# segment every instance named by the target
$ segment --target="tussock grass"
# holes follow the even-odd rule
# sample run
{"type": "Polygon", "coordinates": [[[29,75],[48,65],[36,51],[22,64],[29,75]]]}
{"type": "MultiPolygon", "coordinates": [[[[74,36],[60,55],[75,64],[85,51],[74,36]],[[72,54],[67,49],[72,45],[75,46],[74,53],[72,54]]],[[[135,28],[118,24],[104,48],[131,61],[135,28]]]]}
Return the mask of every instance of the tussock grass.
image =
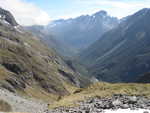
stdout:
{"type": "Polygon", "coordinates": [[[0,111],[4,112],[8,112],[12,111],[11,105],[8,103],[2,100],[0,100],[0,111]]]}
{"type": "Polygon", "coordinates": [[[4,68],[0,65],[0,79],[3,80],[7,77],[9,76],[7,75],[11,74],[4,68]]]}
{"type": "Polygon", "coordinates": [[[81,90],[83,89],[76,87],[75,86],[70,84],[66,82],[63,82],[63,85],[67,91],[71,94],[73,94],[80,91],[81,90]]]}
{"type": "Polygon", "coordinates": [[[39,99],[43,101],[51,103],[51,102],[56,101],[58,100],[59,96],[60,95],[57,95],[51,94],[45,91],[39,87],[28,87],[25,89],[25,93],[31,98],[34,98],[39,99]]]}
{"type": "Polygon", "coordinates": [[[82,89],[81,90],[80,92],[76,93],[72,93],[71,95],[63,97],[62,99],[49,106],[50,109],[64,106],[68,107],[77,106],[78,106],[77,103],[78,101],[82,101],[88,99],[88,98],[99,97],[110,97],[115,94],[133,95],[139,95],[147,97],[150,97],[150,84],[142,84],[128,83],[130,84],[126,83],[121,83],[113,84],[101,82],[93,84],[86,88],[82,89]]]}

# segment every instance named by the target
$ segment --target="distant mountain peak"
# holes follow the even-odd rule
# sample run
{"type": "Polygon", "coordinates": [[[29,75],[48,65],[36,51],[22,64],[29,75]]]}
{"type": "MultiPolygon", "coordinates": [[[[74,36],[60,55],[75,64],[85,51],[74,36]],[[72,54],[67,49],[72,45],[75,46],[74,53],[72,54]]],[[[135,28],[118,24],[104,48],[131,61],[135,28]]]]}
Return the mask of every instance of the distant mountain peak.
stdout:
{"type": "MultiPolygon", "coordinates": [[[[94,14],[89,15],[87,14],[81,15],[77,17],[68,19],[63,19],[55,20],[48,24],[45,28],[47,28],[44,30],[48,33],[53,35],[58,41],[62,42],[76,52],[74,53],[76,53],[83,49],[87,47],[98,39],[102,34],[118,25],[119,21],[118,19],[107,14],[107,12],[103,10],[100,11],[94,14]]],[[[66,55],[67,51],[66,53],[65,51],[65,57],[66,55]]],[[[68,55],[67,53],[68,57],[70,54],[68,55]]],[[[72,54],[74,54],[73,52],[72,54]]]]}
{"type": "Polygon", "coordinates": [[[107,12],[103,10],[100,11],[95,13],[93,16],[106,16],[107,14],[107,12]]]}
{"type": "Polygon", "coordinates": [[[150,8],[144,8],[139,11],[142,11],[144,12],[147,11],[145,12],[150,11],[150,8]]]}
{"type": "Polygon", "coordinates": [[[8,11],[1,8],[0,9],[0,20],[13,26],[17,26],[18,24],[12,14],[8,11]]]}
{"type": "Polygon", "coordinates": [[[89,70],[91,70],[91,75],[94,75],[97,79],[109,82],[134,82],[138,78],[140,83],[141,82],[150,82],[149,75],[149,73],[139,78],[139,76],[144,74],[145,73],[149,72],[150,68],[150,64],[149,53],[150,47],[149,43],[150,39],[149,38],[150,24],[149,19],[150,21],[150,9],[146,8],[145,8],[129,16],[122,19],[119,25],[109,31],[104,33],[97,41],[87,48],[80,53],[78,58],[81,62],[83,64],[88,67],[89,70]]]}
{"type": "Polygon", "coordinates": [[[150,8],[144,8],[142,9],[133,15],[136,16],[143,16],[149,14],[150,14],[150,8]]]}

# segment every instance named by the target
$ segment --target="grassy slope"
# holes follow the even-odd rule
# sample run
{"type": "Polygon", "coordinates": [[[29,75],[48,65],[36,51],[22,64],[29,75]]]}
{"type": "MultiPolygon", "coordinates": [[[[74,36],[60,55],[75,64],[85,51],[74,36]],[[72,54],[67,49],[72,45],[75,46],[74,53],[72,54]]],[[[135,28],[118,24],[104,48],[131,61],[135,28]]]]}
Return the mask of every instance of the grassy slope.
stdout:
{"type": "Polygon", "coordinates": [[[150,84],[131,84],[133,83],[128,84],[120,83],[116,84],[104,83],[96,83],[84,89],[79,89],[81,90],[77,89],[75,92],[68,96],[66,96],[64,97],[57,102],[49,106],[51,108],[55,108],[63,106],[76,106],[78,105],[74,102],[80,101],[93,97],[109,97],[115,94],[119,94],[132,95],[140,95],[148,97],[150,97],[150,84]]]}
{"type": "MultiPolygon", "coordinates": [[[[28,32],[25,31],[21,32],[16,31],[13,27],[7,27],[0,23],[0,86],[12,91],[12,92],[16,92],[22,95],[33,97],[47,101],[54,101],[59,99],[61,94],[62,95],[68,95],[70,91],[70,89],[68,90],[64,83],[65,81],[69,84],[75,85],[74,81],[77,80],[75,79],[78,75],[73,70],[69,68],[61,58],[53,50],[49,48],[38,40],[38,39],[28,32]],[[57,70],[61,70],[64,74],[61,73],[57,70]]],[[[80,80],[79,76],[78,80],[80,80]]]]}
{"type": "MultiPolygon", "coordinates": [[[[0,44],[4,44],[4,46],[0,48],[0,61],[3,62],[13,63],[14,62],[24,68],[24,67],[29,69],[29,70],[33,68],[31,67],[35,67],[37,69],[45,70],[45,67],[41,67],[41,64],[46,64],[40,56],[34,56],[30,54],[32,54],[36,51],[43,52],[40,54],[47,54],[53,57],[55,57],[55,53],[49,49],[48,49],[37,40],[33,39],[32,35],[31,35],[27,33],[22,35],[18,33],[12,33],[15,31],[9,31],[9,29],[6,29],[2,25],[0,30],[2,34],[0,42],[2,43],[0,44]],[[24,48],[21,44],[13,42],[15,39],[21,40],[23,42],[27,43],[32,46],[32,49],[28,50],[28,48],[24,48]],[[3,40],[1,40],[7,36],[12,38],[12,42],[7,41],[3,40]],[[31,58],[27,57],[28,53],[29,55],[33,56],[31,58]],[[7,48],[9,49],[11,50],[7,50],[7,48]],[[4,32],[4,28],[5,30],[4,32]]],[[[52,97],[51,94],[49,94],[44,90],[35,82],[35,85],[31,84],[34,86],[30,87],[32,88],[26,87],[24,91],[22,91],[18,90],[18,92],[23,94],[24,93],[28,94],[29,96],[38,97],[36,98],[41,97],[41,99],[46,98],[45,100],[46,100],[51,97],[54,98],[54,100],[57,96],[52,97]],[[41,92],[35,93],[31,93],[37,91],[37,89],[41,89],[41,90],[41,92]],[[32,95],[33,94],[35,95],[32,95]]],[[[0,69],[0,81],[6,83],[5,80],[10,78],[15,74],[4,68],[1,64],[0,69]]],[[[52,74],[57,70],[58,66],[54,64],[56,63],[51,63],[51,65],[53,65],[49,73],[51,73],[51,76],[55,76],[52,74]]],[[[46,78],[48,78],[48,74],[47,76],[40,73],[40,70],[37,70],[36,73],[41,76],[41,77],[47,81],[50,81],[46,78]]],[[[57,85],[56,82],[57,81],[58,81],[56,77],[53,77],[55,82],[51,83],[57,85]]],[[[33,82],[34,84],[34,81],[32,81],[33,82]]]]}

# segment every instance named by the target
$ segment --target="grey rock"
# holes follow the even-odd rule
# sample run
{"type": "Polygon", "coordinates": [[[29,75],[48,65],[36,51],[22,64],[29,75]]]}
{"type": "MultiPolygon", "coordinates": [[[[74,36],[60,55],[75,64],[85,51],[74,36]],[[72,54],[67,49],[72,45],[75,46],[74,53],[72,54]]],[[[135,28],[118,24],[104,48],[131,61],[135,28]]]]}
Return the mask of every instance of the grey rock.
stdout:
{"type": "Polygon", "coordinates": [[[128,109],[129,107],[129,105],[127,104],[123,104],[122,107],[122,109],[128,109]]]}
{"type": "Polygon", "coordinates": [[[122,102],[118,99],[112,102],[113,106],[118,106],[122,105],[122,102]]]}
{"type": "Polygon", "coordinates": [[[1,18],[2,18],[6,21],[13,26],[17,26],[18,24],[11,13],[8,11],[1,8],[0,7],[0,12],[1,18]]]}
{"type": "Polygon", "coordinates": [[[130,104],[131,103],[136,103],[137,101],[137,97],[135,96],[131,97],[129,99],[130,104]]]}
{"type": "Polygon", "coordinates": [[[148,111],[144,111],[143,113],[150,113],[148,111]]]}
{"type": "MultiPolygon", "coordinates": [[[[123,109],[129,109],[133,110],[140,109],[150,109],[150,99],[140,96],[135,96],[119,95],[114,95],[113,97],[109,98],[91,98],[82,102],[79,102],[80,106],[79,107],[71,108],[60,108],[52,112],[48,112],[51,113],[103,113],[104,110],[108,109],[112,110],[123,109]],[[59,112],[56,112],[57,111],[59,112]]],[[[146,111],[145,113],[147,113],[146,111]]]]}

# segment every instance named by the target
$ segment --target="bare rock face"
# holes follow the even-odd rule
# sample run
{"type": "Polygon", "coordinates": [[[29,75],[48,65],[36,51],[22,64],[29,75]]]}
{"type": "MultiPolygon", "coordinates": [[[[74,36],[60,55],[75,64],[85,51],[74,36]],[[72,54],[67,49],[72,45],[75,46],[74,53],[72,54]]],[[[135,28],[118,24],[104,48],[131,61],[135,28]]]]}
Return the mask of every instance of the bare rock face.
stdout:
{"type": "Polygon", "coordinates": [[[1,8],[0,9],[0,18],[4,20],[13,26],[17,26],[18,24],[11,13],[8,11],[1,8]]]}

